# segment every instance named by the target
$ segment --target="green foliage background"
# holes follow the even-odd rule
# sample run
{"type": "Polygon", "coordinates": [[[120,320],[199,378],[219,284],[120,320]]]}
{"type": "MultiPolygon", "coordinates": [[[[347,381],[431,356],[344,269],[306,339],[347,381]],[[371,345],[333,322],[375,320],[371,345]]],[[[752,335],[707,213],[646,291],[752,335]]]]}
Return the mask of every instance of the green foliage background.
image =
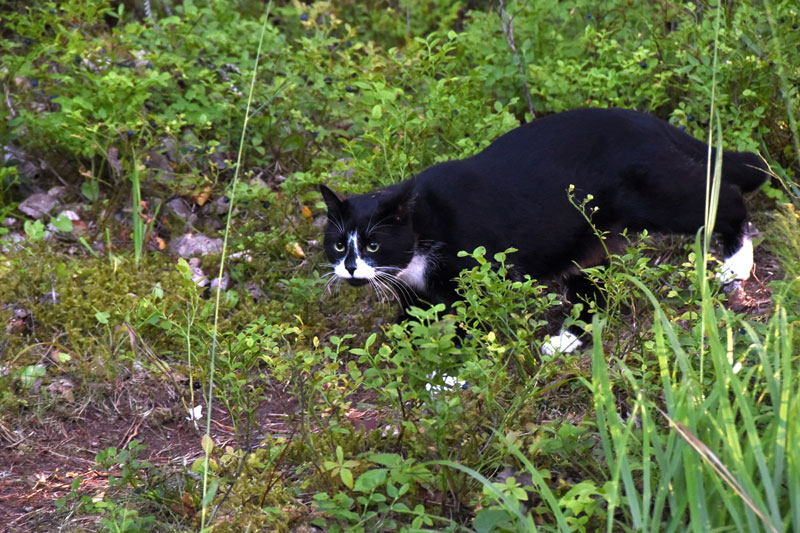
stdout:
{"type": "MultiPolygon", "coordinates": [[[[169,510],[184,490],[218,531],[248,527],[289,530],[310,524],[329,530],[593,530],[733,527],[740,530],[800,527],[800,458],[789,444],[798,438],[797,339],[800,230],[796,209],[800,149],[794,118],[800,114],[800,8],[794,0],[763,2],[592,1],[458,2],[420,0],[274,2],[265,28],[239,179],[229,270],[236,284],[223,297],[214,395],[229,413],[241,443],[256,441],[259,401],[288,395],[298,408],[287,414],[287,433],[260,435],[256,446],[204,447],[214,460],[177,473],[138,459],[141,446],[101,453],[97,463],[124,472],[100,504],[75,489],[63,507],[101,516],[107,528],[195,528],[198,522],[169,510]],[[725,310],[723,294],[704,289],[699,248],[686,251],[687,264],[656,265],[646,242],[633,241],[629,250],[593,274],[605,282],[611,303],[595,325],[593,362],[578,355],[541,359],[538,348],[559,298],[533,280],[513,281],[489,266],[514,257],[485,258],[477,249],[474,270],[461,275],[463,302],[455,317],[421,309],[410,322],[378,328],[393,310],[355,291],[328,292],[315,219],[325,214],[314,185],[324,182],[343,192],[360,192],[407,178],[434,162],[472,155],[505,131],[539,116],[584,106],[636,108],[663,118],[702,139],[708,136],[712,88],[726,148],[760,151],[777,174],[765,191],[771,203],[755,215],[766,224],[764,246],[779,261],[786,280],[774,283],[770,313],[750,319],[725,310]],[[736,493],[657,409],[701,440],[731,469],[745,496],[736,493]],[[368,431],[351,420],[353,412],[371,412],[382,427],[368,431]],[[470,388],[451,390],[441,382],[446,372],[468,380],[470,388]],[[266,295],[256,303],[243,287],[253,279],[266,295]],[[475,324],[464,343],[455,336],[457,324],[475,324]],[[713,329],[726,344],[703,343],[713,329]],[[203,489],[196,474],[210,474],[214,482],[203,489]]],[[[23,246],[0,249],[0,302],[32,310],[37,322],[36,336],[12,335],[0,342],[10,361],[0,377],[4,415],[13,427],[30,411],[58,412],[54,401],[29,390],[34,379],[74,375],[92,402],[108,399],[91,384],[143,366],[155,374],[167,368],[203,385],[210,379],[213,307],[191,282],[191,269],[155,252],[133,261],[128,233],[138,221],[111,217],[139,194],[148,199],[230,194],[264,11],[260,1],[187,0],[178,2],[9,2],[0,31],[0,69],[7,120],[0,122],[0,144],[17,146],[43,169],[37,177],[9,158],[0,175],[0,216],[24,219],[15,206],[44,181],[61,178],[100,221],[90,238],[107,244],[100,255],[39,243],[42,227],[23,246]],[[31,346],[45,338],[59,338],[60,364],[42,363],[31,346]],[[128,340],[133,331],[150,350],[148,358],[128,340]],[[54,307],[40,297],[58,291],[63,303],[54,307]]],[[[198,404],[191,387],[182,393],[187,407],[198,404]]]]}

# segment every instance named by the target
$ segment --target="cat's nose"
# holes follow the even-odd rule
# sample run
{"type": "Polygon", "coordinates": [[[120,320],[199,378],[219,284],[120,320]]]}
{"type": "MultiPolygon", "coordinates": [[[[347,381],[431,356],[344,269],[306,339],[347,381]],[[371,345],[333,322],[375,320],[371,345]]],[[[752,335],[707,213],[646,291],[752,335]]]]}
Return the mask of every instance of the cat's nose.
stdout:
{"type": "Polygon", "coordinates": [[[346,270],[352,275],[353,275],[356,269],[356,266],[354,265],[345,265],[346,270]]]}

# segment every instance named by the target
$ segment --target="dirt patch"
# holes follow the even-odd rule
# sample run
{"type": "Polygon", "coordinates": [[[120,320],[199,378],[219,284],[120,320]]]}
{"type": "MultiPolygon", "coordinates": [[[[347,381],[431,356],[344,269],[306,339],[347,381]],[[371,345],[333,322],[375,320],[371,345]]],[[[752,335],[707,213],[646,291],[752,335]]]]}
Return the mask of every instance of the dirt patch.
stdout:
{"type": "Polygon", "coordinates": [[[42,420],[31,416],[17,421],[18,427],[13,430],[4,425],[2,444],[4,449],[0,457],[0,514],[5,525],[12,531],[50,531],[61,524],[65,517],[57,512],[55,501],[69,493],[74,479],[81,478],[79,489],[83,494],[96,495],[108,489],[108,472],[97,470],[95,458],[98,453],[110,447],[123,448],[135,438],[147,446],[141,458],[159,466],[166,465],[181,457],[191,460],[202,454],[199,436],[189,424],[174,417],[163,419],[163,413],[180,407],[180,401],[177,406],[154,405],[143,412],[138,409],[144,402],[144,398],[136,398],[126,395],[127,403],[109,401],[105,404],[88,404],[78,417],[70,419],[52,417],[42,420]]]}
{"type": "MultiPolygon", "coordinates": [[[[186,409],[171,387],[162,380],[147,378],[119,380],[112,393],[80,409],[80,416],[69,417],[52,414],[44,420],[31,414],[18,418],[7,417],[0,424],[0,519],[5,531],[39,531],[96,529],[98,517],[77,517],[58,510],[55,501],[71,492],[73,482],[80,477],[79,490],[81,494],[100,497],[109,488],[108,477],[120,475],[116,467],[109,472],[101,470],[95,459],[98,453],[112,446],[121,451],[134,439],[147,446],[137,459],[152,463],[154,467],[172,471],[187,470],[195,460],[202,457],[201,439],[205,416],[199,421],[197,430],[188,420],[186,409]]],[[[284,415],[291,405],[276,398],[261,404],[255,413],[260,425],[251,440],[262,438],[261,432],[282,433],[286,428],[284,415]]],[[[238,446],[229,415],[220,405],[215,404],[211,434],[216,444],[238,446]]]]}

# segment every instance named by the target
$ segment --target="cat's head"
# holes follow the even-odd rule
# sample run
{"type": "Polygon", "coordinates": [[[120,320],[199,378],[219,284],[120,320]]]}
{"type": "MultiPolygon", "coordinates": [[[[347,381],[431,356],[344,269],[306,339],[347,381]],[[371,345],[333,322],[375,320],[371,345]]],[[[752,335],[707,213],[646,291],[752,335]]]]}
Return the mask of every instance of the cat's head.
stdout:
{"type": "Polygon", "coordinates": [[[409,264],[414,254],[416,238],[411,221],[414,185],[413,179],[399,184],[360,195],[342,198],[325,185],[319,185],[328,210],[328,223],[325,230],[324,245],[325,254],[333,265],[335,275],[355,286],[363,285],[371,281],[380,282],[395,276],[409,264]]]}

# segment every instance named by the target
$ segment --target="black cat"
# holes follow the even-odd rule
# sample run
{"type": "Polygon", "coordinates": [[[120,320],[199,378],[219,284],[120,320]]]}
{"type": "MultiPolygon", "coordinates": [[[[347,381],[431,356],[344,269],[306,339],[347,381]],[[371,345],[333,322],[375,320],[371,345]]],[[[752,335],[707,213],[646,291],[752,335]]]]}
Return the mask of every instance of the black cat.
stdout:
{"type": "MultiPolygon", "coordinates": [[[[542,280],[565,274],[570,301],[592,291],[578,268],[602,264],[606,252],[582,214],[569,202],[568,189],[574,185],[575,202],[593,196],[587,207],[597,207],[591,219],[598,229],[609,232],[607,246],[623,243],[622,230],[693,234],[703,225],[707,167],[707,145],[660,119],[636,111],[616,109],[579,109],[542,118],[502,135],[483,151],[469,158],[437,164],[410,180],[342,200],[326,186],[319,185],[329,212],[323,247],[336,275],[353,285],[371,284],[379,291],[393,294],[404,307],[421,301],[451,305],[456,298],[454,279],[462,269],[474,267],[474,259],[457,257],[460,250],[471,251],[483,244],[489,256],[512,247],[518,250],[511,258],[517,272],[542,280]]],[[[768,165],[757,153],[725,151],[723,155],[722,178],[715,229],[721,238],[725,259],[720,278],[722,282],[748,278],[753,265],[753,249],[747,230],[747,214],[742,195],[758,188],[767,178],[768,165]]],[[[570,351],[580,345],[576,332],[564,330],[543,347],[545,352],[570,351]]]]}

